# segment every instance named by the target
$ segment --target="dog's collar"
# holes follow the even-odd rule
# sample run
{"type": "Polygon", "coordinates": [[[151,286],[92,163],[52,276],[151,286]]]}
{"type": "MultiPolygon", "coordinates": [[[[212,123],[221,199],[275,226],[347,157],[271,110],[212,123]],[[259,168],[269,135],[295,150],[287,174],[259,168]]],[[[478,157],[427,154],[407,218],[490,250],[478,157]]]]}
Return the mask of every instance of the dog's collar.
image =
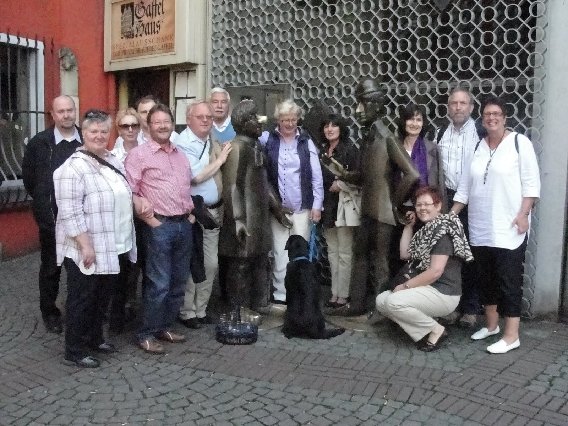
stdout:
{"type": "Polygon", "coordinates": [[[293,262],[301,260],[309,260],[307,256],[301,256],[291,259],[292,263],[293,262]]]}

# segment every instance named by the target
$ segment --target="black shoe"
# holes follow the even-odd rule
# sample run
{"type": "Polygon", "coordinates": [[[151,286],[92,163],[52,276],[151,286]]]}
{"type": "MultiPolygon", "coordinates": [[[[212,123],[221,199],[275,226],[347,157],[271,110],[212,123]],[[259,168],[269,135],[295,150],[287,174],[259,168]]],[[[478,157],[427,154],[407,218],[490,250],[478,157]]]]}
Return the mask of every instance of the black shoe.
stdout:
{"type": "Polygon", "coordinates": [[[93,346],[93,350],[97,352],[104,353],[108,353],[106,354],[117,352],[117,349],[114,344],[108,342],[104,342],[96,346],[93,346]]]}
{"type": "Polygon", "coordinates": [[[199,323],[203,325],[213,324],[216,322],[209,316],[207,315],[201,318],[198,318],[199,323]]]}
{"type": "Polygon", "coordinates": [[[448,336],[448,332],[445,330],[435,343],[431,343],[426,336],[426,339],[423,339],[418,342],[417,343],[417,348],[422,351],[427,352],[432,352],[438,350],[441,346],[441,345],[448,336]]]}
{"type": "Polygon", "coordinates": [[[185,319],[178,318],[178,321],[186,327],[192,329],[198,329],[202,328],[202,324],[200,322],[198,318],[194,317],[193,318],[185,319]]]}
{"type": "Polygon", "coordinates": [[[53,333],[60,334],[62,333],[63,329],[61,318],[60,316],[50,315],[43,318],[44,320],[44,324],[47,332],[53,333]]]}
{"type": "Polygon", "coordinates": [[[100,361],[97,359],[93,357],[89,356],[85,356],[84,358],[78,359],[69,359],[65,358],[64,363],[64,364],[69,365],[75,365],[79,367],[86,368],[96,368],[100,366],[100,361]]]}

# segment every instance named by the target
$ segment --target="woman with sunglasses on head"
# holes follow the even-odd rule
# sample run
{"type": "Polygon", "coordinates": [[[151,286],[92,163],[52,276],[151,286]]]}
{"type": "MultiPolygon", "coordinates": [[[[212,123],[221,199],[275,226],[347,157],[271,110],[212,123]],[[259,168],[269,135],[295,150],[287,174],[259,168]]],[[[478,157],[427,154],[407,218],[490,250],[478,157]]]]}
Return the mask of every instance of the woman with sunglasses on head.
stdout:
{"type": "Polygon", "coordinates": [[[540,194],[539,167],[532,143],[528,138],[506,128],[506,104],[502,99],[492,96],[483,102],[481,110],[483,127],[487,130],[487,136],[481,140],[475,148],[469,170],[464,171],[451,210],[457,214],[467,203],[470,242],[477,265],[478,279],[481,292],[481,301],[485,308],[486,325],[471,336],[471,340],[481,340],[500,333],[499,316],[505,316],[505,328],[502,338],[487,347],[489,353],[505,353],[520,346],[519,329],[522,302],[523,266],[529,231],[531,211],[540,194]]]}
{"type": "Polygon", "coordinates": [[[90,355],[91,351],[109,353],[116,351],[115,346],[104,339],[103,324],[112,288],[115,284],[124,258],[136,261],[136,247],[133,218],[132,193],[124,175],[124,166],[107,149],[110,134],[111,120],[107,113],[97,110],[89,110],[82,121],[83,145],[56,170],[53,177],[58,212],[56,226],[57,264],[65,266],[67,273],[67,288],[65,346],[65,359],[67,363],[81,367],[94,368],[100,366],[100,361],[90,355]]]}
{"type": "Polygon", "coordinates": [[[404,228],[400,242],[400,257],[408,262],[395,277],[395,287],[378,295],[376,299],[377,310],[400,325],[403,329],[417,344],[418,349],[427,352],[437,350],[447,335],[446,329],[433,318],[447,315],[455,310],[459,302],[461,294],[461,262],[474,260],[458,215],[442,214],[442,197],[439,189],[431,186],[425,186],[418,189],[415,194],[415,212],[407,212],[407,223],[404,228]],[[420,228],[415,232],[416,217],[420,222],[420,228]]]}

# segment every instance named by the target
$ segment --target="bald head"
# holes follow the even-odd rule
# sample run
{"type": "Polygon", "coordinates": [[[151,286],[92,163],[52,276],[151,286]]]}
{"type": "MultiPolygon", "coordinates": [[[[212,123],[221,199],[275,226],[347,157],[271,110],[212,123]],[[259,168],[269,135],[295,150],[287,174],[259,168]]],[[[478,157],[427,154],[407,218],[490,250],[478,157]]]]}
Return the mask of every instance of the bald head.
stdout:
{"type": "Polygon", "coordinates": [[[54,121],[55,125],[62,134],[67,134],[70,132],[74,132],[76,116],[76,108],[74,100],[69,96],[63,95],[57,97],[53,100],[51,114],[54,121]]]}

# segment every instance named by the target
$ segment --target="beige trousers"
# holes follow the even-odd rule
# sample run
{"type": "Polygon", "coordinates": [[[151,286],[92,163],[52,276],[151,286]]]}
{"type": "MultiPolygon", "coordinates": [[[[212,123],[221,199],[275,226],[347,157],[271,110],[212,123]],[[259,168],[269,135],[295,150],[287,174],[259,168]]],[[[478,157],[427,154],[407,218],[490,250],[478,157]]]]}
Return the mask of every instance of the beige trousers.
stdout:
{"type": "Polygon", "coordinates": [[[300,212],[291,214],[286,216],[293,222],[293,227],[289,229],[283,226],[272,216],[271,223],[273,242],[272,252],[274,257],[273,272],[273,286],[276,288],[273,294],[274,300],[282,301],[286,300],[285,278],[286,272],[286,267],[288,263],[288,251],[284,249],[289,236],[294,235],[300,235],[308,241],[310,233],[310,227],[311,223],[309,217],[310,210],[304,210],[300,212]]]}
{"type": "Polygon", "coordinates": [[[431,332],[438,323],[431,317],[440,317],[445,316],[454,311],[460,301],[460,296],[454,296],[444,295],[430,285],[393,292],[391,291],[386,291],[379,294],[376,299],[376,306],[378,311],[400,325],[403,329],[414,341],[418,341],[431,332]]]}
{"type": "MultiPolygon", "coordinates": [[[[213,283],[218,269],[218,251],[219,229],[208,230],[203,228],[203,234],[204,265],[206,277],[205,281],[198,283],[193,282],[191,275],[186,286],[184,298],[184,303],[180,311],[179,317],[182,319],[187,319],[195,317],[202,318],[206,316],[206,310],[212,290],[213,283]]],[[[209,209],[209,212],[219,221],[221,207],[217,209],[209,209]]],[[[197,224],[193,226],[202,226],[197,224]]]]}
{"type": "Polygon", "coordinates": [[[332,295],[341,298],[345,298],[349,297],[349,291],[352,267],[352,248],[354,227],[344,226],[336,227],[324,229],[324,234],[327,244],[328,259],[330,264],[331,274],[331,289],[332,295]]]}

